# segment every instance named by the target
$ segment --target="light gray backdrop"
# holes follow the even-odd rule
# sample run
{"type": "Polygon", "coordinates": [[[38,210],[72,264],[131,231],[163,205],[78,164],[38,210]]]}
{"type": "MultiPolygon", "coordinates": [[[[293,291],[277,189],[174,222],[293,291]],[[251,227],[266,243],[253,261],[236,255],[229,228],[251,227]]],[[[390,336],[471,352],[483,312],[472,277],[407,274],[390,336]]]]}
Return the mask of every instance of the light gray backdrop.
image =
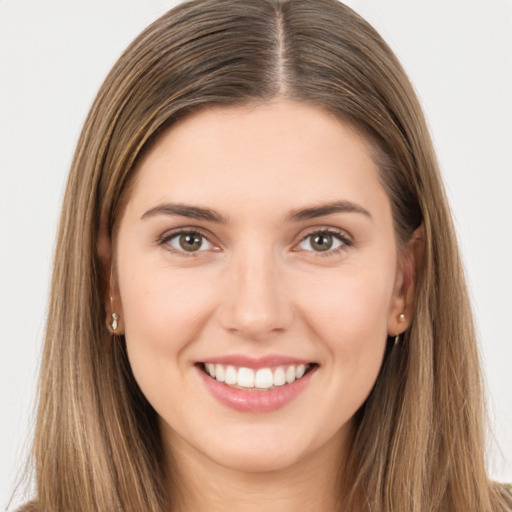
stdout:
{"type": "MultiPolygon", "coordinates": [[[[41,348],[51,256],[63,185],[81,125],[99,85],[119,54],[140,30],[176,3],[170,0],[0,0],[0,509],[5,509],[18,470],[23,464],[29,442],[38,360],[41,348]]],[[[489,393],[491,421],[496,440],[490,440],[490,472],[496,479],[512,482],[512,200],[512,1],[506,0],[352,0],[347,2],[376,26],[397,53],[409,73],[423,103],[439,155],[460,238],[474,302],[489,393]]]]}

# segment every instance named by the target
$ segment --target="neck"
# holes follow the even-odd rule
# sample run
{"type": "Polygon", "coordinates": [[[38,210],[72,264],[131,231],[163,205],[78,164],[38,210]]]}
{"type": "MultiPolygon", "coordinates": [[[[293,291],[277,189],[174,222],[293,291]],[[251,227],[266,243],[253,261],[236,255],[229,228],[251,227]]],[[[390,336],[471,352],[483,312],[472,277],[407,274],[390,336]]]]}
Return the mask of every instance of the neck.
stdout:
{"type": "Polygon", "coordinates": [[[303,512],[335,512],[339,510],[340,454],[340,439],[335,439],[311,456],[305,457],[293,465],[282,469],[262,472],[242,471],[220,465],[196,451],[182,440],[174,438],[172,445],[172,486],[176,491],[173,501],[173,512],[225,512],[235,510],[239,512],[295,512],[299,510],[303,512]]]}

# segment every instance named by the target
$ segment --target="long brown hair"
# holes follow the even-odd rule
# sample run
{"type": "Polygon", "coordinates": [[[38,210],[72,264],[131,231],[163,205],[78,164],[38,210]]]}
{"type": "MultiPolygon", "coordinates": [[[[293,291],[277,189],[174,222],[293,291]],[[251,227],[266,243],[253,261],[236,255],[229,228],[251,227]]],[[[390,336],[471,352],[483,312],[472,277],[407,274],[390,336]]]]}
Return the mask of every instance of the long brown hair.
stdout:
{"type": "Polygon", "coordinates": [[[466,287],[452,223],[429,134],[417,98],[399,62],[380,36],[360,17],[336,0],[193,0],[176,7],[146,29],[121,56],[103,84],[87,118],[75,154],[67,186],[58,235],[40,383],[39,402],[34,451],[37,492],[35,503],[39,511],[164,511],[173,498],[168,490],[157,417],[135,382],[128,363],[123,338],[110,336],[105,326],[108,277],[98,255],[97,246],[101,226],[112,237],[139,158],[169,125],[201,107],[264,102],[280,96],[324,108],[351,125],[371,141],[383,184],[391,201],[399,244],[403,244],[422,223],[424,248],[420,266],[416,270],[415,317],[400,346],[389,350],[372,393],[357,414],[349,471],[340,487],[346,506],[374,512],[419,511],[489,512],[506,510],[507,499],[502,488],[489,482],[485,471],[483,402],[476,342],[466,287]]]}

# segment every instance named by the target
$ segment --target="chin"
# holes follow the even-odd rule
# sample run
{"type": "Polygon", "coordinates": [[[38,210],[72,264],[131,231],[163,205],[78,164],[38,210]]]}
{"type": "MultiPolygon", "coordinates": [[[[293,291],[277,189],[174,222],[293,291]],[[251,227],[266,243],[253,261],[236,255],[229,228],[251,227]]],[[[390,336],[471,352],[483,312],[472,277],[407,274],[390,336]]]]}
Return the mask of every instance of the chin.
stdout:
{"type": "Polygon", "coordinates": [[[230,449],[224,452],[217,452],[211,455],[212,460],[219,465],[231,470],[244,473],[266,473],[282,471],[295,465],[303,459],[302,454],[299,450],[274,449],[253,447],[252,449],[244,448],[233,449],[231,446],[230,449]]]}
{"type": "MultiPolygon", "coordinates": [[[[291,430],[290,425],[266,424],[257,425],[247,425],[241,428],[227,429],[220,435],[210,436],[207,443],[201,443],[205,448],[204,452],[208,458],[223,467],[242,472],[253,473],[262,473],[282,471],[305,462],[311,457],[323,451],[323,447],[330,445],[331,433],[297,428],[291,430]]],[[[329,450],[332,454],[332,445],[329,450]]]]}

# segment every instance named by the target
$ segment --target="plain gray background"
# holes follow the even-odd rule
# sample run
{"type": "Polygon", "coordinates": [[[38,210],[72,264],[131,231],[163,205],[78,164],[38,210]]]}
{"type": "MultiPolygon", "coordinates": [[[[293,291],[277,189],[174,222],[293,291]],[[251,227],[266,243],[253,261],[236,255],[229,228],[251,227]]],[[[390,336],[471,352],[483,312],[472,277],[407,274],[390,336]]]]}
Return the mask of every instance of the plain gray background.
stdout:
{"type": "MultiPolygon", "coordinates": [[[[30,440],[38,361],[44,327],[46,298],[53,243],[63,186],[79,131],[98,87],[121,51],[144,27],[178,2],[168,0],[0,0],[0,510],[6,507],[18,469],[22,467],[30,440]]],[[[456,221],[474,303],[488,389],[493,437],[489,437],[490,471],[495,479],[512,482],[512,181],[512,1],[506,0],[354,0],[346,2],[376,26],[398,55],[414,83],[427,114],[456,221]]]]}

